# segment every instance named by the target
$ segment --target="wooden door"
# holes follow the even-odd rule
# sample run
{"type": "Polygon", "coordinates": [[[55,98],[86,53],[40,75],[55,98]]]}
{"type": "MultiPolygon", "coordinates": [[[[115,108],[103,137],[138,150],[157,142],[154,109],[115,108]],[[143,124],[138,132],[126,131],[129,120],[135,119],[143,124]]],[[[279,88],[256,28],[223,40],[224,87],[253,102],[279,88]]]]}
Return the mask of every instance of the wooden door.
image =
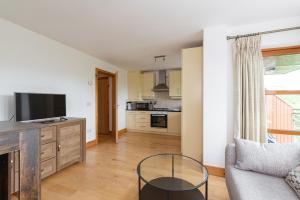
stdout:
{"type": "Polygon", "coordinates": [[[118,103],[117,99],[118,97],[117,93],[118,89],[117,85],[118,85],[117,79],[118,75],[117,73],[112,76],[112,130],[113,134],[115,137],[115,141],[117,144],[119,136],[118,133],[118,103]]]}
{"type": "Polygon", "coordinates": [[[99,105],[98,109],[99,117],[98,124],[99,122],[99,134],[109,134],[109,92],[109,78],[107,77],[100,77],[99,80],[99,93],[98,91],[99,97],[99,105]]]}
{"type": "MultiPolygon", "coordinates": [[[[95,87],[96,95],[96,123],[97,143],[99,143],[99,135],[101,128],[103,122],[105,125],[109,130],[109,118],[113,119],[112,120],[112,133],[115,138],[116,143],[118,140],[118,100],[117,102],[118,97],[117,92],[118,94],[118,73],[113,73],[109,72],[96,68],[96,89],[95,87]],[[111,111],[111,116],[109,116],[109,98],[108,100],[106,99],[107,104],[108,106],[104,108],[108,110],[104,111],[103,113],[103,110],[101,103],[101,98],[100,93],[102,93],[101,90],[101,78],[104,78],[102,77],[110,78],[112,79],[111,86],[112,90],[111,101],[111,107],[112,113],[111,111]],[[108,115],[104,115],[105,112],[108,113],[108,115]]],[[[107,93],[105,94],[109,93],[109,89],[107,93]]],[[[104,85],[103,82],[102,85],[104,85]]]]}
{"type": "Polygon", "coordinates": [[[58,151],[57,152],[57,170],[63,169],[64,168],[72,164],[81,160],[81,124],[79,123],[70,123],[58,127],[57,134],[58,151]]]}

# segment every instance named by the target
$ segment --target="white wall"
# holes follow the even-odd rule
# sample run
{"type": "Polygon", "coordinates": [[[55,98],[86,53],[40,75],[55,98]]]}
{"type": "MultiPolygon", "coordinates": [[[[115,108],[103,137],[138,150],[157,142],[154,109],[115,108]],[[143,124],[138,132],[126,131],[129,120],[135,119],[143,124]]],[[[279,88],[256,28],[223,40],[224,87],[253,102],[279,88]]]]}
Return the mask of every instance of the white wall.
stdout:
{"type": "Polygon", "coordinates": [[[227,87],[227,79],[228,67],[226,66],[227,58],[226,26],[221,26],[217,27],[208,28],[204,30],[203,53],[203,123],[203,159],[205,165],[214,166],[224,166],[224,151],[227,140],[227,100],[228,96],[227,87]]]}
{"type": "MultiPolygon", "coordinates": [[[[225,145],[233,141],[234,123],[234,119],[233,115],[234,111],[234,102],[233,97],[234,93],[233,88],[233,72],[231,48],[232,42],[225,39],[227,35],[247,34],[248,33],[258,32],[300,25],[300,17],[295,18],[290,18],[254,24],[231,27],[224,25],[213,27],[208,27],[204,29],[204,39],[203,43],[204,51],[204,106],[204,133],[203,137],[204,143],[204,164],[220,167],[224,167],[224,163],[225,145]]],[[[280,47],[285,46],[300,45],[300,30],[264,35],[262,37],[262,48],[280,47]]]]}
{"type": "Polygon", "coordinates": [[[20,92],[57,93],[63,93],[67,95],[67,116],[82,117],[87,117],[87,141],[95,139],[95,68],[97,67],[112,72],[118,72],[118,102],[119,106],[118,119],[118,129],[125,129],[125,113],[127,94],[127,71],[88,55],[55,41],[41,35],[25,29],[8,21],[0,19],[0,115],[0,121],[7,120],[14,112],[13,92],[20,92]]]}

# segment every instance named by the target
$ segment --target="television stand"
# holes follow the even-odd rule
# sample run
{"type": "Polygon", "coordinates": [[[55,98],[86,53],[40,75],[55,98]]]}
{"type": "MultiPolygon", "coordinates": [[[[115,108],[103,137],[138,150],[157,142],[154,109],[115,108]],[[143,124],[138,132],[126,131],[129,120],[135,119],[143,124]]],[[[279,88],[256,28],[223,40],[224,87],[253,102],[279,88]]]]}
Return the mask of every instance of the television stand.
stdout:
{"type": "Polygon", "coordinates": [[[38,122],[36,123],[48,124],[55,123],[57,121],[53,120],[47,120],[38,122]]]}
{"type": "Polygon", "coordinates": [[[68,119],[69,118],[62,117],[61,116],[59,120],[60,122],[63,121],[67,121],[68,119]]]}
{"type": "Polygon", "coordinates": [[[49,124],[55,123],[58,122],[63,122],[68,120],[68,118],[62,117],[58,118],[60,119],[53,119],[42,121],[38,121],[35,123],[49,124]]]}

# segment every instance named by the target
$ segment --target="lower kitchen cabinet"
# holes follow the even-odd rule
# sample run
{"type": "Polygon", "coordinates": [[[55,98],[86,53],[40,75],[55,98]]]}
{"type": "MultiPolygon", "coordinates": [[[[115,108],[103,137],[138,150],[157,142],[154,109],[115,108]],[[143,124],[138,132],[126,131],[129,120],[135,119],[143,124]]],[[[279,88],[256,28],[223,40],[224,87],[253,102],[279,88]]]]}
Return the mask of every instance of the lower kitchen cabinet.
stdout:
{"type": "Polygon", "coordinates": [[[127,131],[138,132],[153,133],[169,135],[173,135],[180,136],[181,132],[181,112],[168,112],[168,128],[159,128],[151,127],[151,111],[127,111],[126,118],[127,131]]]}
{"type": "Polygon", "coordinates": [[[134,130],[136,127],[136,116],[135,112],[127,111],[126,118],[126,124],[128,131],[129,129],[134,130]]]}
{"type": "Polygon", "coordinates": [[[181,131],[181,112],[169,112],[168,115],[168,133],[174,135],[180,135],[181,131]]]}

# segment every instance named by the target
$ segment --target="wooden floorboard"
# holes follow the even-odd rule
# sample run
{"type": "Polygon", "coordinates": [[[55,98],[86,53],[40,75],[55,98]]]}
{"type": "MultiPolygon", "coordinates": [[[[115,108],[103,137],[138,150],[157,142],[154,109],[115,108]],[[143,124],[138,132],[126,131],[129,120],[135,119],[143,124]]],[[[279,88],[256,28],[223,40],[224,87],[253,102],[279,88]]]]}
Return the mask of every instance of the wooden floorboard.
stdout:
{"type": "MultiPolygon", "coordinates": [[[[136,169],[138,162],[145,157],[153,154],[169,152],[180,153],[180,138],[173,136],[164,136],[155,134],[141,133],[133,133],[129,132],[119,139],[119,143],[115,145],[113,138],[109,136],[103,136],[100,139],[101,143],[96,146],[87,149],[87,157],[86,164],[76,164],[42,181],[42,199],[45,200],[138,200],[138,195],[137,176],[136,169]]],[[[221,177],[209,176],[209,200],[229,200],[225,184],[225,179],[221,177]]]]}

